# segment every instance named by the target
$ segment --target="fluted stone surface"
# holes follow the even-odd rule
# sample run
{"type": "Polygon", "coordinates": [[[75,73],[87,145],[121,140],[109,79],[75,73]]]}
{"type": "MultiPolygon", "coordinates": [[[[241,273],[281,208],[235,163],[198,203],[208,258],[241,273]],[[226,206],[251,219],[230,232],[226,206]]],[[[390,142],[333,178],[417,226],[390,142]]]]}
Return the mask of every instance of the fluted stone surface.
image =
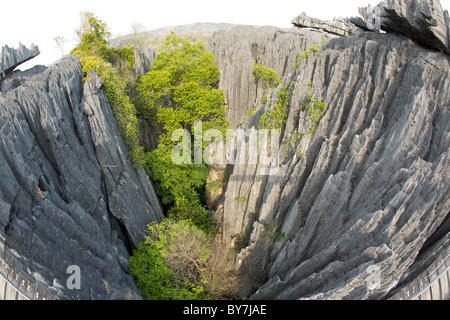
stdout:
{"type": "MultiPolygon", "coordinates": [[[[223,197],[217,197],[215,216],[220,220],[222,240],[231,246],[239,244],[238,266],[248,286],[246,296],[251,299],[374,299],[386,297],[396,285],[415,273],[425,260],[416,259],[420,252],[427,252],[449,232],[450,182],[450,71],[448,52],[449,18],[437,1],[412,1],[388,0],[379,5],[381,28],[388,33],[360,32],[349,37],[305,29],[240,26],[226,32],[216,32],[207,46],[214,53],[220,72],[220,86],[224,91],[228,107],[227,116],[232,128],[249,129],[258,125],[261,114],[276,107],[281,88],[291,88],[285,122],[281,129],[278,171],[262,176],[263,165],[234,165],[223,197]],[[275,70],[284,82],[271,90],[256,86],[251,76],[255,61],[275,70]],[[308,135],[312,121],[304,105],[312,95],[325,102],[326,108],[314,132],[308,135]],[[320,52],[299,60],[297,55],[313,45],[320,45],[320,52]]],[[[146,223],[162,219],[162,213],[150,182],[142,171],[131,166],[109,105],[101,90],[102,81],[92,71],[83,87],[81,80],[81,67],[76,57],[69,57],[52,67],[16,83],[5,83],[6,90],[0,94],[0,241],[0,246],[20,270],[33,275],[40,285],[60,299],[139,298],[138,290],[127,271],[128,250],[143,239],[146,223]],[[81,290],[69,290],[66,286],[68,265],[79,265],[82,278],[81,290]]],[[[370,20],[374,8],[361,10],[363,17],[370,20]]],[[[359,25],[368,30],[376,30],[361,20],[359,25]]]]}
{"type": "Polygon", "coordinates": [[[135,67],[136,73],[139,77],[139,75],[143,75],[150,71],[151,69],[151,65],[156,56],[156,52],[150,47],[146,47],[142,48],[137,48],[135,52],[135,67]]]}
{"type": "MultiPolygon", "coordinates": [[[[215,215],[223,217],[223,240],[232,246],[239,237],[249,236],[247,245],[239,255],[238,264],[256,290],[249,293],[251,299],[371,299],[384,297],[398,282],[413,263],[423,245],[447,216],[450,203],[449,165],[450,161],[450,72],[448,56],[417,45],[402,36],[367,32],[352,36],[333,39],[321,48],[321,53],[302,60],[295,71],[280,68],[279,54],[265,55],[264,63],[283,76],[283,86],[293,86],[281,139],[280,168],[277,175],[265,176],[260,175],[262,165],[236,165],[229,180],[224,199],[215,215]],[[295,133],[307,132],[312,122],[303,105],[307,100],[307,94],[313,94],[324,101],[327,106],[314,134],[293,140],[295,133]],[[374,268],[380,272],[380,284],[373,288],[368,282],[374,268]]],[[[251,41],[243,40],[255,36],[255,29],[244,28],[217,34],[211,40],[217,44],[212,47],[222,73],[221,86],[228,95],[230,121],[245,130],[257,125],[262,113],[274,107],[277,101],[277,90],[269,91],[266,104],[258,102],[254,87],[242,85],[244,79],[251,84],[251,65],[241,61],[253,58],[251,41]],[[258,104],[251,116],[245,116],[249,100],[258,104]],[[219,47],[217,43],[230,44],[229,49],[219,47]],[[232,114],[240,114],[241,122],[236,118],[232,114]]],[[[267,29],[260,31],[253,47],[266,48],[270,45],[272,52],[285,52],[284,61],[293,61],[297,48],[305,49],[297,33],[267,29]],[[277,49],[272,40],[278,32],[283,32],[284,40],[277,49]]]]}
{"type": "Polygon", "coordinates": [[[382,30],[391,33],[398,33],[406,36],[425,46],[450,54],[450,24],[448,11],[444,11],[439,1],[429,0],[415,0],[411,1],[399,0],[387,0],[372,8],[371,6],[360,8],[360,14],[367,20],[378,21],[382,30]]]}
{"type": "Polygon", "coordinates": [[[301,28],[312,28],[316,29],[339,36],[349,36],[356,33],[358,29],[347,19],[339,18],[335,18],[329,21],[325,21],[307,16],[304,12],[290,22],[295,26],[301,28]]]}
{"type": "Polygon", "coordinates": [[[17,67],[21,64],[35,57],[40,54],[40,52],[37,46],[31,45],[30,48],[26,48],[21,43],[17,49],[11,48],[7,46],[2,47],[2,50],[0,56],[0,76],[6,75],[11,72],[17,67]]]}
{"type": "Polygon", "coordinates": [[[265,89],[257,88],[252,78],[252,74],[255,62],[262,64],[275,70],[281,78],[294,71],[297,54],[309,48],[314,44],[318,45],[324,40],[328,40],[335,37],[331,35],[313,31],[294,28],[288,29],[281,29],[273,27],[238,26],[228,31],[221,31],[214,33],[208,44],[208,49],[214,53],[216,64],[220,71],[220,86],[224,91],[227,107],[227,118],[230,123],[231,128],[236,128],[247,112],[255,106],[265,93],[265,89]]]}
{"type": "Polygon", "coordinates": [[[29,80],[23,85],[6,93],[0,93],[0,231],[5,239],[6,253],[18,268],[34,277],[42,287],[58,298],[65,299],[108,299],[139,298],[139,293],[128,271],[128,251],[144,238],[147,223],[162,220],[162,212],[151,184],[142,169],[133,168],[120,135],[108,101],[100,89],[102,82],[92,71],[83,87],[81,67],[77,57],[72,56],[65,59],[29,80]],[[81,290],[69,290],[65,283],[69,276],[66,272],[68,265],[78,265],[81,271],[81,290]]]}

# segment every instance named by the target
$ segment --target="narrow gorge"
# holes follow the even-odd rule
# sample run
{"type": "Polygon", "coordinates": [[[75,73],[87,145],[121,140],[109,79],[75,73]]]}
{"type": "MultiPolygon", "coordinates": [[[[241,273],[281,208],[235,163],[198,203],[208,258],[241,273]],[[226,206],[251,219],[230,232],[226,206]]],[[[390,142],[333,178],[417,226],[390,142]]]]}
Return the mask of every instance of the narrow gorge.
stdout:
{"type": "MultiPolygon", "coordinates": [[[[207,44],[220,72],[219,86],[225,95],[226,115],[231,129],[259,129],[266,118],[282,105],[278,165],[273,174],[263,174],[266,164],[238,164],[225,166],[226,181],[209,210],[218,227],[221,242],[236,250],[236,267],[244,284],[242,298],[257,300],[332,299],[388,299],[431,264],[436,256],[448,249],[450,191],[450,17],[437,1],[385,0],[376,7],[360,8],[361,17],[323,21],[301,14],[292,20],[293,28],[237,26],[228,31],[216,31],[207,44]],[[256,83],[253,73],[256,64],[275,70],[282,82],[275,87],[265,87],[256,83]],[[376,286],[369,283],[374,269],[378,276],[376,286]],[[308,108],[321,105],[319,117],[308,108]]],[[[141,299],[139,290],[129,273],[128,258],[144,237],[147,224],[163,220],[164,212],[152,182],[141,167],[132,164],[109,103],[102,89],[103,80],[91,70],[85,83],[78,56],[68,56],[51,66],[38,66],[26,71],[13,71],[19,64],[37,55],[40,49],[32,48],[2,49],[0,108],[0,252],[49,294],[58,299],[141,299]],[[69,265],[78,265],[82,271],[83,285],[80,290],[69,290],[66,285],[69,265]]],[[[136,55],[136,68],[141,75],[147,72],[156,52],[147,49],[136,55]]]]}

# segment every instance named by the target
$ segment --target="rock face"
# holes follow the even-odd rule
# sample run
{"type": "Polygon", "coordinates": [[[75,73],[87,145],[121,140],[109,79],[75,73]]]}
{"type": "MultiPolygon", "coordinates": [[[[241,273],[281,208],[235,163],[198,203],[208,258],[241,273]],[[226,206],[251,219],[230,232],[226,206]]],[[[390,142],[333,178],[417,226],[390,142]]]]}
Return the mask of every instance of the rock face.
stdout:
{"type": "Polygon", "coordinates": [[[40,52],[37,46],[31,45],[30,48],[27,48],[20,43],[18,49],[11,48],[7,46],[3,46],[0,56],[0,74],[2,79],[11,72],[17,67],[21,64],[35,57],[40,54],[40,52]]]}
{"type": "Polygon", "coordinates": [[[357,29],[355,27],[350,21],[349,19],[336,18],[331,21],[323,21],[319,19],[309,17],[304,12],[291,21],[294,26],[301,28],[311,28],[320,30],[339,36],[349,36],[356,33],[357,29]]]}
{"type": "Polygon", "coordinates": [[[135,67],[136,73],[139,77],[139,75],[143,75],[150,71],[151,69],[151,64],[155,58],[156,57],[156,53],[152,48],[148,47],[143,47],[145,48],[139,48],[141,49],[135,51],[135,67]]]}
{"type": "Polygon", "coordinates": [[[396,33],[404,35],[412,39],[425,46],[450,54],[450,21],[448,11],[444,11],[439,1],[429,0],[416,0],[412,1],[396,0],[387,0],[382,2],[377,6],[373,8],[370,6],[364,8],[360,8],[360,14],[367,20],[378,20],[382,30],[391,33],[396,33]]]}
{"type": "MultiPolygon", "coordinates": [[[[449,20],[436,1],[386,1],[380,4],[380,27],[388,33],[359,32],[349,37],[316,30],[243,27],[215,33],[207,46],[214,54],[221,73],[220,86],[225,93],[231,127],[245,129],[256,128],[263,114],[279,106],[281,93],[286,92],[287,109],[280,130],[279,168],[268,172],[262,163],[233,165],[224,196],[214,195],[215,215],[222,221],[222,240],[231,246],[239,246],[238,266],[248,284],[247,297],[251,299],[376,299],[388,297],[398,285],[419,272],[432,257],[433,248],[442,246],[442,239],[450,232],[450,63],[447,53],[449,20]],[[284,80],[276,89],[258,88],[251,78],[255,61],[273,69],[284,80]],[[305,104],[311,100],[323,101],[326,107],[316,126],[305,104]],[[320,45],[320,50],[300,59],[298,54],[320,45]]],[[[76,57],[68,57],[52,67],[25,74],[10,74],[21,58],[7,66],[0,96],[0,248],[20,270],[33,276],[41,287],[59,299],[108,299],[139,298],[138,290],[129,274],[127,262],[129,252],[143,237],[147,222],[162,220],[162,212],[151,184],[142,170],[132,167],[107,100],[101,90],[102,80],[92,71],[82,85],[81,67],[76,57]],[[67,268],[74,265],[81,269],[81,289],[69,289],[67,268]]],[[[367,21],[358,21],[365,30],[377,30],[367,21]]],[[[363,15],[368,20],[377,9],[367,9],[363,15]]]]}
{"type": "MultiPolygon", "coordinates": [[[[232,245],[245,239],[238,261],[240,269],[255,289],[247,294],[252,299],[375,299],[385,297],[409,271],[421,249],[447,217],[450,204],[450,64],[446,55],[415,44],[403,36],[367,32],[333,39],[321,47],[320,54],[301,61],[295,71],[289,68],[299,49],[303,50],[327,34],[306,30],[278,30],[273,28],[259,29],[240,27],[227,32],[216,33],[209,46],[216,56],[221,74],[221,85],[227,97],[230,121],[237,127],[248,129],[257,125],[262,114],[273,109],[278,101],[277,92],[291,86],[286,122],[281,129],[279,160],[281,166],[275,175],[260,175],[262,165],[235,165],[229,180],[223,203],[219,205],[215,216],[223,217],[223,241],[232,245]],[[264,95],[251,85],[252,59],[258,59],[282,76],[283,82],[277,89],[269,91],[265,101],[257,100],[264,95]],[[326,108],[313,134],[302,134],[309,130],[312,121],[304,105],[310,95],[324,101],[326,108]],[[253,113],[244,117],[253,102],[257,105],[253,113]],[[273,41],[282,35],[283,41],[273,41]],[[377,279],[373,285],[373,271],[377,279]]],[[[447,234],[449,230],[441,230],[440,234],[447,234]]]]}
{"type": "Polygon", "coordinates": [[[217,65],[220,71],[220,86],[224,91],[226,103],[228,105],[227,118],[230,123],[231,128],[236,128],[248,111],[253,108],[264,95],[266,90],[257,87],[252,78],[252,73],[255,62],[265,65],[275,70],[279,76],[286,76],[294,70],[297,54],[322,41],[334,38],[332,35],[308,30],[296,29],[280,29],[272,27],[239,26],[227,31],[220,31],[215,33],[208,43],[208,49],[214,53],[217,65]]]}
{"type": "Polygon", "coordinates": [[[38,65],[30,69],[23,71],[13,71],[5,78],[3,80],[0,84],[0,92],[6,93],[6,92],[16,88],[22,85],[32,77],[46,70],[46,67],[42,65],[38,65]]]}
{"type": "Polygon", "coordinates": [[[162,212],[151,184],[143,171],[132,166],[106,97],[100,89],[102,82],[92,71],[83,87],[81,65],[76,57],[69,57],[30,79],[22,85],[5,93],[0,93],[0,230],[2,249],[20,270],[33,276],[40,286],[59,299],[110,299],[139,298],[139,292],[128,272],[127,258],[131,249],[143,238],[147,223],[162,220],[162,212]],[[70,265],[79,266],[81,274],[81,290],[70,290],[65,284],[70,275],[66,271],[70,265]]]}

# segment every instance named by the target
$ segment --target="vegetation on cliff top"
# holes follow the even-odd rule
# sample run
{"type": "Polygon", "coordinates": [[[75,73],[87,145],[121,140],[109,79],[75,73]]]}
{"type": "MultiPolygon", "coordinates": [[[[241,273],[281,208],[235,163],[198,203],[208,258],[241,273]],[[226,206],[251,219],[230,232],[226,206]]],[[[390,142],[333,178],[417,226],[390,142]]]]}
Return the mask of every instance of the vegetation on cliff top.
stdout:
{"type": "Polygon", "coordinates": [[[137,284],[144,298],[152,300],[186,300],[232,298],[237,294],[238,280],[234,265],[234,256],[210,236],[198,228],[190,220],[178,220],[166,219],[160,224],[149,224],[148,235],[145,242],[141,243],[130,259],[130,272],[137,280],[137,284]]]}
{"type": "Polygon", "coordinates": [[[89,12],[83,12],[81,16],[81,25],[76,32],[81,42],[70,52],[79,56],[82,64],[84,79],[90,69],[95,71],[103,81],[103,90],[108,99],[117,122],[120,133],[134,165],[142,165],[144,157],[143,150],[141,146],[139,134],[139,124],[135,107],[128,96],[129,78],[134,69],[134,49],[130,46],[122,48],[108,48],[108,40],[111,35],[107,29],[106,24],[89,12]]]}

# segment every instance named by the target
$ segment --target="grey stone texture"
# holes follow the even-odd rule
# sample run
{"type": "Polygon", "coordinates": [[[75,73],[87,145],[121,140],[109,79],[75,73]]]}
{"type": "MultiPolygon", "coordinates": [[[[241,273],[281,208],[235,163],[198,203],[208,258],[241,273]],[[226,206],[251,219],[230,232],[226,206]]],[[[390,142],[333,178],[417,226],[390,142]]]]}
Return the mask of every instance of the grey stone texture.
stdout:
{"type": "Polygon", "coordinates": [[[227,32],[216,33],[209,43],[221,72],[221,87],[227,96],[229,120],[236,127],[246,129],[257,126],[260,116],[277,104],[277,92],[284,86],[292,86],[286,120],[282,128],[279,172],[274,175],[261,175],[262,165],[235,165],[229,179],[223,202],[217,206],[216,217],[223,217],[222,236],[224,242],[234,245],[238,239],[247,239],[247,244],[241,250],[237,264],[254,289],[247,292],[250,299],[377,299],[385,297],[409,271],[421,249],[447,217],[450,204],[450,69],[447,55],[416,44],[405,36],[392,33],[361,32],[350,37],[338,37],[321,46],[320,54],[301,61],[295,71],[291,66],[298,52],[306,49],[312,44],[319,44],[329,33],[306,30],[241,27],[227,32]],[[264,95],[252,83],[253,58],[278,71],[284,82],[276,89],[269,90],[265,104],[260,98],[264,95]],[[327,107],[314,133],[293,139],[296,133],[307,132],[312,122],[303,106],[307,101],[307,94],[312,94],[324,101],[327,107]],[[375,287],[368,284],[373,267],[380,271],[380,285],[375,287]],[[252,105],[256,105],[254,112],[245,116],[252,105]]]}
{"type": "Polygon", "coordinates": [[[162,219],[162,211],[152,186],[142,169],[133,167],[119,133],[109,104],[101,89],[102,81],[92,70],[88,75],[88,80],[83,86],[81,66],[76,56],[70,56],[31,78],[20,86],[7,92],[0,93],[0,232],[3,236],[5,253],[22,272],[32,275],[40,286],[58,299],[111,299],[140,298],[139,292],[132,278],[128,273],[128,259],[130,250],[143,240],[147,224],[162,219]],[[78,265],[81,271],[81,290],[69,290],[66,284],[69,275],[65,272],[70,265],[78,265]]]}
{"type": "Polygon", "coordinates": [[[37,46],[31,45],[30,48],[26,48],[25,46],[20,43],[18,48],[16,49],[6,46],[2,47],[0,55],[0,74],[2,79],[11,72],[17,67],[21,64],[35,57],[40,54],[39,48],[37,46]]]}
{"type": "Polygon", "coordinates": [[[371,6],[360,8],[360,14],[367,21],[373,22],[378,19],[381,29],[389,33],[397,33],[408,37],[422,45],[450,54],[450,21],[448,11],[444,11],[439,1],[431,0],[415,0],[411,1],[399,0],[387,0],[380,3],[379,5],[372,8],[371,6]]]}
{"type": "Polygon", "coordinates": [[[295,26],[301,28],[311,28],[316,29],[339,36],[349,36],[356,33],[358,29],[351,23],[349,19],[335,18],[329,21],[325,21],[307,16],[306,13],[302,13],[290,22],[295,26]]]}

